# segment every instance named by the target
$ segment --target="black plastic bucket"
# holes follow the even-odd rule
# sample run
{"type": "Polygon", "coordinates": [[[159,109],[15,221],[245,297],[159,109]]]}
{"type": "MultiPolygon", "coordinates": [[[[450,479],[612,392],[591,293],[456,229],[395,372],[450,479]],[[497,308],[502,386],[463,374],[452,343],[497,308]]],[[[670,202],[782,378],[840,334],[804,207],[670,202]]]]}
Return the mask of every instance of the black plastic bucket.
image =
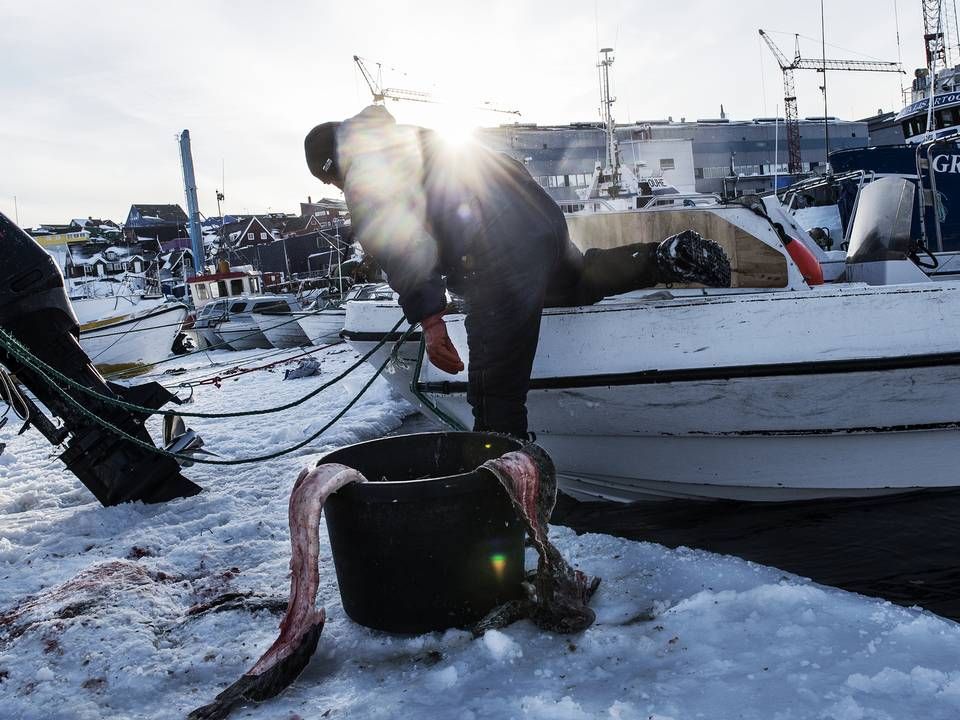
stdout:
{"type": "Polygon", "coordinates": [[[360,471],[370,482],[345,486],[327,499],[324,510],[344,610],[352,620],[369,627],[397,633],[417,633],[469,625],[498,605],[520,596],[524,571],[524,526],[516,515],[502,486],[491,474],[474,472],[483,462],[522,447],[518,441],[485,433],[438,432],[389,437],[344,447],[321,458],[320,463],[337,462],[360,471]]]}

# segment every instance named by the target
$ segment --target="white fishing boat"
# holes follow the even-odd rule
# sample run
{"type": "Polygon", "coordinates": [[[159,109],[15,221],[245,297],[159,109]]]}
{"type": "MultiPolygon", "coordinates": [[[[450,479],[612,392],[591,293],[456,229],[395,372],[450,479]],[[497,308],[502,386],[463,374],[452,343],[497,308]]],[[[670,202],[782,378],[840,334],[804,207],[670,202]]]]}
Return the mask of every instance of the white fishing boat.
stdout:
{"type": "Polygon", "coordinates": [[[193,346],[198,349],[231,349],[215,331],[219,324],[226,319],[230,309],[235,301],[258,295],[262,292],[262,277],[260,273],[252,270],[249,266],[231,267],[226,262],[221,262],[214,273],[199,275],[189,278],[187,284],[189,294],[196,310],[194,317],[186,325],[184,331],[193,346]]]}
{"type": "Polygon", "coordinates": [[[265,307],[261,304],[253,310],[252,315],[255,322],[268,341],[276,348],[289,348],[306,346],[311,344],[311,340],[303,329],[299,320],[303,314],[299,303],[295,300],[285,298],[265,307]]]}
{"type": "Polygon", "coordinates": [[[324,346],[338,341],[340,333],[344,327],[345,315],[345,308],[341,305],[325,306],[321,306],[294,314],[309,343],[316,346],[324,346]]]}
{"type": "Polygon", "coordinates": [[[355,286],[348,291],[341,302],[332,302],[322,299],[317,300],[313,305],[293,314],[302,329],[313,345],[322,346],[338,342],[345,323],[347,303],[360,301],[374,303],[380,301],[395,304],[396,294],[386,283],[370,283],[355,286]]]}
{"type": "Polygon", "coordinates": [[[159,298],[115,296],[117,297],[87,298],[71,301],[80,323],[80,342],[83,349],[101,371],[112,372],[148,366],[170,356],[174,342],[190,309],[181,302],[159,298]]]}
{"type": "Polygon", "coordinates": [[[266,295],[236,298],[229,303],[228,312],[214,327],[214,333],[221,343],[234,350],[244,350],[274,347],[260,328],[254,314],[268,309],[275,308],[280,304],[287,304],[292,307],[300,308],[293,294],[284,295],[266,295]]]}
{"type": "MultiPolygon", "coordinates": [[[[592,307],[547,309],[544,313],[528,401],[530,428],[557,463],[562,489],[582,499],[725,498],[769,501],[877,494],[960,485],[955,468],[960,426],[960,280],[933,280],[908,258],[913,186],[891,178],[875,182],[863,190],[845,267],[848,280],[809,287],[781,241],[775,223],[810,247],[813,243],[772,200],[768,217],[737,206],[606,214],[583,219],[574,235],[582,243],[589,229],[599,246],[652,238],[686,226],[721,241],[731,258],[735,286],[729,289],[653,289],[612,298],[592,307]]],[[[408,342],[399,354],[399,371],[384,377],[426,412],[452,427],[473,425],[466,397],[467,371],[451,377],[422,359],[418,342],[408,342]]],[[[350,303],[344,335],[358,352],[367,350],[394,326],[400,310],[387,303],[350,303]]],[[[466,363],[468,358],[463,315],[447,316],[448,333],[466,363]]],[[[388,344],[370,361],[378,365],[392,349],[388,344]]]]}

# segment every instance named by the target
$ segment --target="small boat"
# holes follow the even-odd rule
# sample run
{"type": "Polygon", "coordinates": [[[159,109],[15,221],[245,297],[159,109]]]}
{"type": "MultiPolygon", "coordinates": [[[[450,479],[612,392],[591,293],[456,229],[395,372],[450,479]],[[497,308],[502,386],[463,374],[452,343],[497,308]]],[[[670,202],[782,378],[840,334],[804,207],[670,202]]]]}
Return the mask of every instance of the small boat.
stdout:
{"type": "Polygon", "coordinates": [[[307,346],[311,344],[311,340],[302,327],[299,319],[302,314],[299,303],[288,298],[279,299],[272,305],[256,307],[252,315],[255,322],[268,341],[276,348],[290,348],[307,346]]]}
{"type": "Polygon", "coordinates": [[[340,302],[332,302],[328,299],[318,299],[313,305],[293,314],[312,344],[320,346],[338,342],[346,320],[346,305],[351,302],[374,303],[380,301],[395,304],[396,295],[387,283],[368,283],[355,286],[348,291],[340,302]]]}
{"type": "Polygon", "coordinates": [[[185,304],[163,298],[118,298],[91,298],[74,300],[72,304],[80,322],[80,340],[81,346],[101,372],[110,373],[146,367],[171,356],[173,344],[189,311],[185,304]]]}
{"type": "MultiPolygon", "coordinates": [[[[913,186],[905,179],[883,178],[863,187],[843,272],[823,273],[843,280],[810,287],[782,241],[778,226],[796,241],[823,255],[773,197],[749,208],[736,205],[594,214],[569,224],[577,242],[613,247],[617,242],[655,240],[689,226],[722,243],[731,259],[735,286],[728,289],[681,288],[652,289],[610,298],[594,306],[545,309],[527,404],[531,430],[556,461],[561,488],[580,499],[633,500],[683,498],[771,501],[871,495],[960,486],[955,464],[960,434],[960,280],[931,278],[910,257],[913,186]]],[[[423,359],[417,334],[397,352],[396,372],[383,375],[402,394],[449,427],[470,427],[473,415],[466,399],[467,371],[449,376],[423,359]]],[[[348,303],[344,336],[357,352],[366,352],[388,334],[401,314],[395,303],[348,303]]],[[[463,315],[445,317],[450,337],[466,364],[468,357],[463,315]]],[[[369,362],[378,366],[394,349],[388,342],[369,362]]]]}
{"type": "Polygon", "coordinates": [[[225,263],[221,263],[216,272],[192,277],[187,280],[188,291],[197,313],[184,331],[195,349],[231,349],[216,332],[217,327],[227,316],[234,302],[262,293],[262,275],[248,266],[232,267],[225,263]]]}
{"type": "Polygon", "coordinates": [[[227,299],[221,299],[208,302],[201,307],[189,328],[185,332],[196,349],[227,349],[221,345],[222,341],[217,335],[215,330],[220,321],[226,317],[231,300],[227,299]]]}
{"type": "Polygon", "coordinates": [[[265,295],[234,299],[229,304],[227,314],[214,326],[214,334],[232,350],[244,350],[274,347],[260,328],[254,314],[276,307],[280,304],[288,304],[299,308],[295,296],[291,295],[265,295]]]}
{"type": "Polygon", "coordinates": [[[294,314],[309,343],[316,346],[322,346],[337,342],[344,325],[345,317],[345,310],[342,305],[320,302],[311,309],[307,309],[294,314]]]}

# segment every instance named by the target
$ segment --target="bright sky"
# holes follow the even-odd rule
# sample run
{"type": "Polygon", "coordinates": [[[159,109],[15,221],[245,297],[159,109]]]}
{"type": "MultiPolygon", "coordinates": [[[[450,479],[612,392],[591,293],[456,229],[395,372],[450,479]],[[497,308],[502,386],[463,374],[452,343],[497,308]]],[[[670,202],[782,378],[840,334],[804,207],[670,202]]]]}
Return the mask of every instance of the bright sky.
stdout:
{"type": "MultiPolygon", "coordinates": [[[[28,226],[90,216],[124,220],[131,203],[185,203],[175,134],[187,127],[191,133],[201,212],[216,215],[215,190],[224,186],[224,212],[297,211],[299,201],[335,192],[309,176],[302,154],[302,138],[315,123],[351,116],[371,101],[369,92],[353,62],[353,54],[383,63],[383,85],[489,101],[523,111],[521,122],[556,123],[598,120],[597,49],[611,45],[617,51],[613,72],[616,120],[717,117],[721,102],[730,118],[747,119],[783,111],[782,74],[756,32],[762,26],[792,58],[794,33],[800,33],[803,56],[820,56],[820,0],[657,0],[536,0],[422,0],[416,3],[361,0],[167,0],[150,3],[119,0],[0,0],[0,98],[0,210],[28,226]]],[[[827,56],[898,60],[896,6],[906,74],[828,73],[829,112],[847,120],[901,107],[900,88],[923,63],[921,0],[825,0],[827,56]]],[[[823,115],[819,74],[798,72],[797,91],[800,116],[823,115]]],[[[431,125],[441,122],[437,105],[387,103],[399,121],[431,125]]],[[[474,121],[481,126],[514,121],[513,116],[482,112],[474,121]]]]}

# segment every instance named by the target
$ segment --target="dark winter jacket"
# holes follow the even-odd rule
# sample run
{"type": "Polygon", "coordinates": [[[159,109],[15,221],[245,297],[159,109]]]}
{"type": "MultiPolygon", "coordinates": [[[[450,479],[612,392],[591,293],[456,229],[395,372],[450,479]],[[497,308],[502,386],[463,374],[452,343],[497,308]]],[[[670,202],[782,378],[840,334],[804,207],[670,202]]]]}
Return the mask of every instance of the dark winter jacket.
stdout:
{"type": "Polygon", "coordinates": [[[461,293],[475,262],[491,253],[510,253],[512,246],[531,232],[553,233],[565,222],[557,205],[517,161],[474,144],[452,145],[431,130],[398,124],[382,106],[371,106],[339,126],[337,162],[343,175],[345,198],[351,213],[354,237],[383,267],[409,322],[417,322],[445,308],[445,284],[461,293]]]}

